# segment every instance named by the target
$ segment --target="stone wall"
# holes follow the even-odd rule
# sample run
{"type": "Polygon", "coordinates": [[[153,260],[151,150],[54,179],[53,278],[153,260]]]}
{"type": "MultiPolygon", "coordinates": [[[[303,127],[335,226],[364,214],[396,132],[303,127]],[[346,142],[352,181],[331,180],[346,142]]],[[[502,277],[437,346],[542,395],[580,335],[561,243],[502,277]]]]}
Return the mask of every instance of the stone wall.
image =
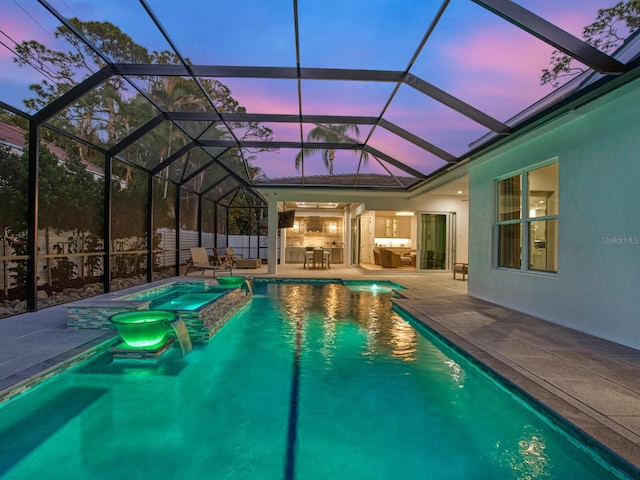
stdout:
{"type": "MultiPolygon", "coordinates": [[[[236,313],[249,301],[250,295],[239,287],[225,292],[213,302],[205,307],[192,312],[186,311],[180,311],[180,317],[185,323],[192,342],[206,342],[236,313]]],[[[140,311],[149,310],[150,300],[126,300],[122,299],[114,300],[107,299],[99,301],[94,298],[81,301],[67,305],[67,327],[75,329],[109,329],[113,328],[109,318],[118,313],[129,311],[140,311]]]]}

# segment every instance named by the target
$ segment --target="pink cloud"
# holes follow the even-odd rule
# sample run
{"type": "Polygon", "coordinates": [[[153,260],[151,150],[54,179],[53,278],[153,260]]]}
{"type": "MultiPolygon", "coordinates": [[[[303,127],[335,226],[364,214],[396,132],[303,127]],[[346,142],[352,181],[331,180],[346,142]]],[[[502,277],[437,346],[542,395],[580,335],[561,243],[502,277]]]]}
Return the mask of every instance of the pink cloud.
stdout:
{"type": "Polygon", "coordinates": [[[542,42],[527,36],[513,36],[505,32],[483,31],[464,41],[445,45],[443,55],[447,60],[448,69],[446,79],[447,85],[438,85],[443,89],[484,112],[503,120],[515,114],[549,93],[552,89],[547,86],[541,86],[539,81],[542,69],[548,65],[551,48],[542,42]]]}
{"type": "Polygon", "coordinates": [[[53,37],[53,33],[57,25],[54,18],[50,15],[39,15],[37,19],[38,23],[35,23],[33,19],[28,17],[26,13],[11,3],[7,3],[3,8],[2,22],[0,24],[1,28],[5,35],[1,36],[3,42],[13,48],[14,42],[17,43],[28,40],[35,40],[49,46],[56,41],[53,37]]]}
{"type": "Polygon", "coordinates": [[[613,6],[616,3],[612,0],[609,5],[604,5],[602,0],[582,0],[579,2],[559,2],[555,0],[551,0],[546,2],[538,0],[530,0],[530,2],[524,1],[518,2],[523,6],[531,11],[575,36],[581,38],[582,30],[584,26],[593,22],[597,15],[598,10],[609,6],[613,6]]]}
{"type": "Polygon", "coordinates": [[[232,96],[250,113],[297,113],[297,99],[296,82],[291,80],[239,78],[221,78],[220,81],[231,89],[232,96]]]}

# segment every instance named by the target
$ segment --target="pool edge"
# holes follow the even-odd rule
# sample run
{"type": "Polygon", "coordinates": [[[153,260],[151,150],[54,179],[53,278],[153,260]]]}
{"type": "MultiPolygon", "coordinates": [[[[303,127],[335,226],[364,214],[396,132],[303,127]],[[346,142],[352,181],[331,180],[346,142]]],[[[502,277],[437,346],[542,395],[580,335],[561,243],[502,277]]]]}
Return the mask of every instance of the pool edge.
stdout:
{"type": "Polygon", "coordinates": [[[16,382],[0,390],[0,407],[24,393],[54,378],[58,375],[67,372],[89,360],[107,351],[114,345],[120,342],[120,338],[115,331],[108,331],[99,337],[29,367],[11,376],[9,380],[16,378],[16,382]]]}
{"type": "Polygon", "coordinates": [[[615,462],[618,469],[631,478],[640,478],[640,446],[636,444],[596,416],[591,415],[558,394],[551,389],[552,385],[546,386],[518,370],[516,365],[509,365],[507,360],[502,360],[494,353],[489,352],[480,346],[465,338],[440,321],[436,317],[413,305],[410,299],[394,298],[392,302],[399,311],[415,320],[462,355],[470,359],[480,368],[484,370],[507,388],[532,403],[532,407],[545,414],[561,428],[569,429],[587,445],[609,457],[615,462]]]}

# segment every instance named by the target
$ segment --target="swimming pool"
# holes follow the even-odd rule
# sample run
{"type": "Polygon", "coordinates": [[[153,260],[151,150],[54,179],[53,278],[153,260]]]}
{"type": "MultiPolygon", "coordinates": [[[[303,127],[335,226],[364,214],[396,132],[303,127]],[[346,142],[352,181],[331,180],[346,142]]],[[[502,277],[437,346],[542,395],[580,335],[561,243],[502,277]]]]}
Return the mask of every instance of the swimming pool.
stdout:
{"type": "Polygon", "coordinates": [[[254,300],[205,345],[200,345],[186,358],[176,351],[154,364],[114,363],[106,356],[50,381],[0,408],[0,474],[4,478],[157,478],[346,479],[431,478],[435,479],[552,478],[606,479],[623,477],[564,433],[437,339],[391,310],[388,292],[368,291],[337,283],[314,284],[254,281],[254,300]]]}

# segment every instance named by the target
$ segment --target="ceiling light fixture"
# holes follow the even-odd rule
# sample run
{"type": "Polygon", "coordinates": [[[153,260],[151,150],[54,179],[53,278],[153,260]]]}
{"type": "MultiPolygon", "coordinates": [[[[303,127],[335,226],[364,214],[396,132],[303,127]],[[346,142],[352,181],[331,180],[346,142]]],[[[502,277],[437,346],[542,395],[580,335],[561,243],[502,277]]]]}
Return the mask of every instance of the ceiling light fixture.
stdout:
{"type": "Polygon", "coordinates": [[[414,212],[404,211],[399,211],[394,214],[397,216],[413,216],[414,214],[414,212]]]}
{"type": "Polygon", "coordinates": [[[339,204],[336,202],[296,202],[297,207],[300,208],[336,208],[339,204]]]}

